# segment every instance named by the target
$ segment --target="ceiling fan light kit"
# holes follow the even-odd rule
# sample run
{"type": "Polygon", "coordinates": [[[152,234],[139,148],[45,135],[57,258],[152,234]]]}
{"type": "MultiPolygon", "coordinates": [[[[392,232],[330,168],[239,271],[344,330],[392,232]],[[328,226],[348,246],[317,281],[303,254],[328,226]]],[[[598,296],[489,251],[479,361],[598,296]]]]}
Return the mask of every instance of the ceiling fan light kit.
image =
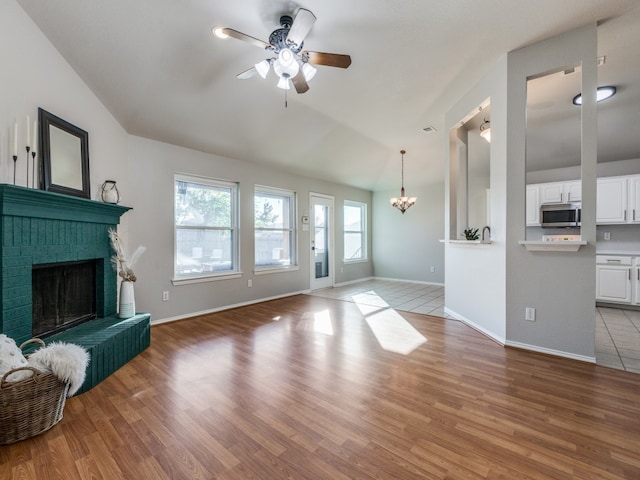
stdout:
{"type": "Polygon", "coordinates": [[[247,42],[272,52],[275,56],[257,63],[251,68],[237,75],[241,79],[248,79],[257,73],[265,80],[272,64],[274,71],[279,78],[277,87],[286,90],[290,89],[289,79],[298,93],[304,93],[309,89],[308,82],[317,74],[317,69],[310,64],[322,65],[341,68],[348,68],[351,63],[351,59],[349,55],[307,51],[303,50],[304,40],[310,31],[316,20],[315,15],[307,9],[299,8],[294,20],[290,15],[284,15],[280,17],[280,27],[270,34],[268,43],[230,28],[217,27],[213,29],[214,35],[219,38],[226,38],[230,37],[247,42]]]}
{"type": "Polygon", "coordinates": [[[480,136],[484,139],[489,143],[491,142],[491,131],[490,122],[486,118],[482,124],[481,123],[480,130],[480,136]]]}

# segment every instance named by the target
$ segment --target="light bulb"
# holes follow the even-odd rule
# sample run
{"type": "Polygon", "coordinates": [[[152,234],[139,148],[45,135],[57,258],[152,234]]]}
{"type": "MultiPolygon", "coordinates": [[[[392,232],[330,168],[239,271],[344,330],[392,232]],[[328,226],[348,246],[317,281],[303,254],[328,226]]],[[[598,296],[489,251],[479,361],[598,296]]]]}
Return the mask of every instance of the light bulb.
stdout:
{"type": "Polygon", "coordinates": [[[274,63],[274,71],[278,76],[282,77],[286,76],[289,78],[295,77],[299,70],[299,66],[294,54],[291,50],[286,48],[281,50],[278,54],[278,58],[274,63]]]}
{"type": "Polygon", "coordinates": [[[308,63],[304,63],[302,69],[304,77],[306,81],[310,81],[315,75],[317,73],[317,69],[308,63]]]}
{"type": "Polygon", "coordinates": [[[285,90],[289,90],[290,88],[289,82],[289,78],[287,77],[281,76],[277,85],[277,87],[285,90]]]}
{"type": "Polygon", "coordinates": [[[268,60],[264,60],[260,62],[255,64],[255,68],[258,74],[264,79],[265,79],[269,71],[270,67],[270,63],[268,60]]]}

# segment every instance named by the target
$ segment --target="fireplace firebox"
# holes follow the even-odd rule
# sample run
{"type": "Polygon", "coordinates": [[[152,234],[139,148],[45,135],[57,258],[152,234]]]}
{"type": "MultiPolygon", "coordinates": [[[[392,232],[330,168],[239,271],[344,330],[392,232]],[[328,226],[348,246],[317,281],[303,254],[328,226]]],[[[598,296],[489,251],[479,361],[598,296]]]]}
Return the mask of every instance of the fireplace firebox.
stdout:
{"type": "Polygon", "coordinates": [[[32,295],[33,303],[32,336],[37,337],[45,337],[72,327],[89,320],[96,318],[96,260],[34,265],[32,271],[32,295]]]}

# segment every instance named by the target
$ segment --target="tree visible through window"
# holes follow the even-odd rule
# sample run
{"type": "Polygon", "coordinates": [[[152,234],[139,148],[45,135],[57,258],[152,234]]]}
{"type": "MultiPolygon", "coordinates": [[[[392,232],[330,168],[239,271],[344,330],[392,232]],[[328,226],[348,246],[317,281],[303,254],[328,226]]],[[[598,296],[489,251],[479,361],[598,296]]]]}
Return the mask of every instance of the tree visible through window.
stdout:
{"type": "Polygon", "coordinates": [[[174,276],[178,278],[187,278],[237,272],[237,222],[236,215],[237,193],[237,184],[234,183],[181,175],[175,175],[175,243],[174,276]]]}
{"type": "Polygon", "coordinates": [[[289,266],[295,264],[295,196],[294,192],[267,187],[256,186],[254,197],[255,260],[255,267],[266,267],[289,266]]]}
{"type": "Polygon", "coordinates": [[[366,245],[366,204],[357,202],[345,201],[344,204],[344,261],[363,260],[367,258],[366,245]]]}

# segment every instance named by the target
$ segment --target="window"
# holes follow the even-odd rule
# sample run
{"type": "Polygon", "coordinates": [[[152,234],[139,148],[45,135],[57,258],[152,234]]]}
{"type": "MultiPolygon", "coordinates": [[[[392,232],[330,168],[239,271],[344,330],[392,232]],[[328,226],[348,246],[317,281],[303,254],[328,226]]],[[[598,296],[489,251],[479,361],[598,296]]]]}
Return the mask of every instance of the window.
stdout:
{"type": "Polygon", "coordinates": [[[254,197],[255,256],[255,266],[259,268],[288,267],[296,264],[295,245],[295,192],[260,186],[256,186],[254,197]]]}
{"type": "Polygon", "coordinates": [[[235,273],[239,272],[238,259],[237,184],[235,183],[182,175],[175,175],[175,239],[174,278],[185,279],[235,273]]]}
{"type": "Polygon", "coordinates": [[[366,243],[366,204],[349,201],[344,201],[344,261],[361,261],[367,259],[366,243]]]}

